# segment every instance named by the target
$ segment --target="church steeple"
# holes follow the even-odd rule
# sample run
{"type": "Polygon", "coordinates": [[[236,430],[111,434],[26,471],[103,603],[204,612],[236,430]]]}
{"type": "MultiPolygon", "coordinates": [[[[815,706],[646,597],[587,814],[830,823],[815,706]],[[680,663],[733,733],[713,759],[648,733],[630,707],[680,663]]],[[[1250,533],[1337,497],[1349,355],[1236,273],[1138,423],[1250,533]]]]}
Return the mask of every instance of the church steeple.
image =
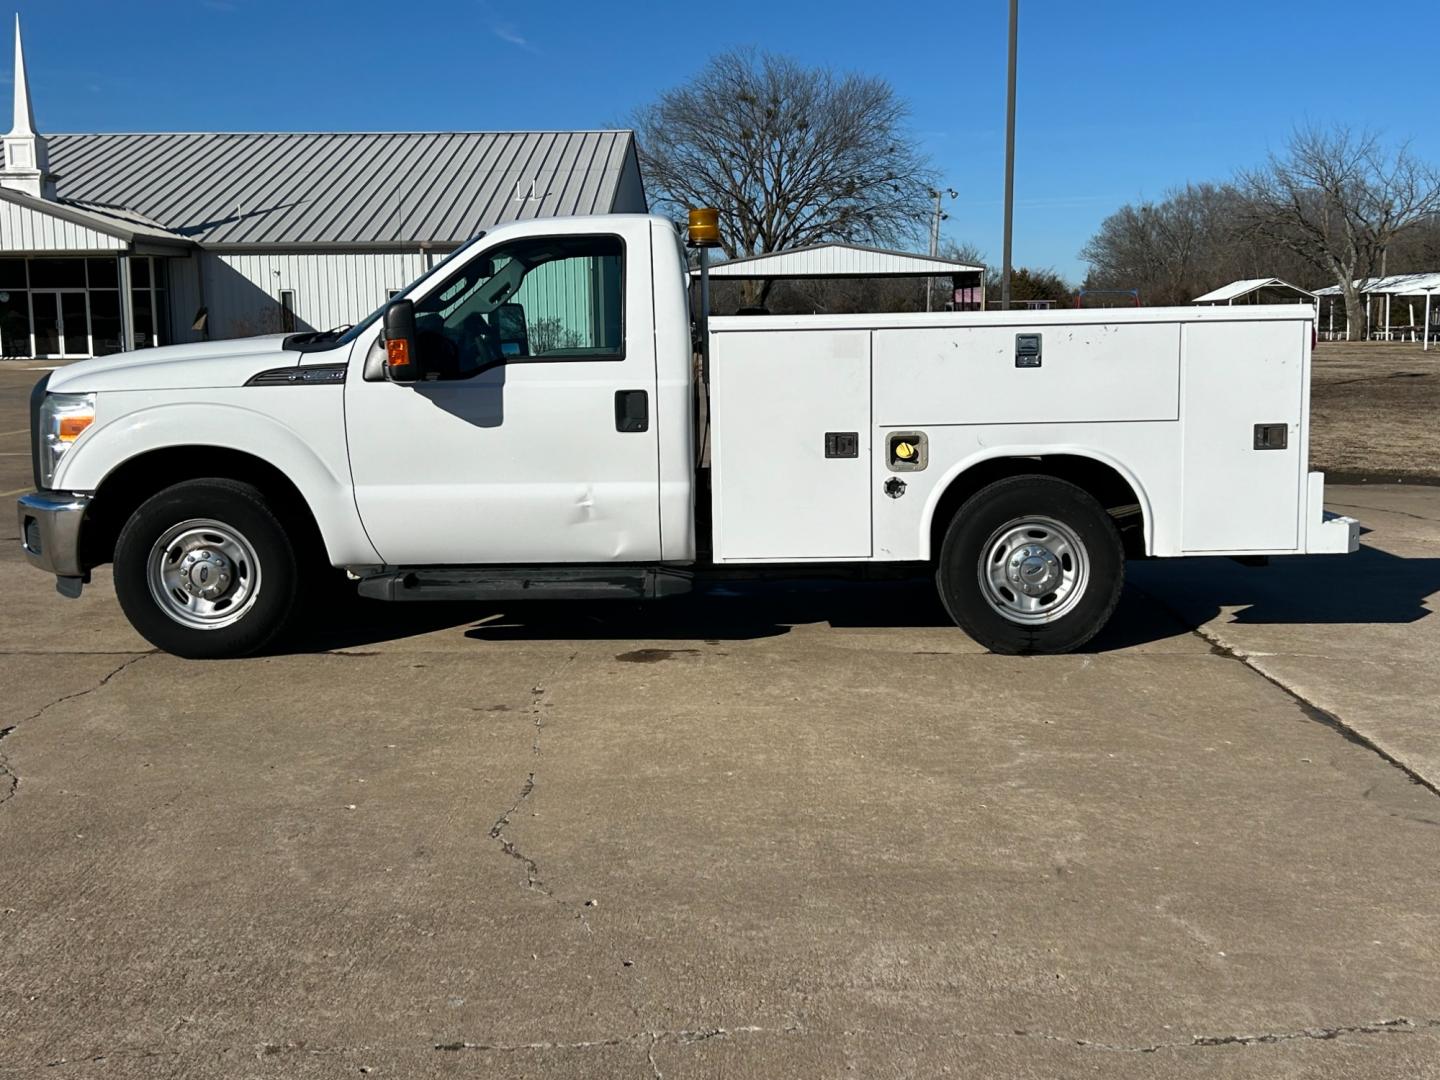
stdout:
{"type": "Polygon", "coordinates": [[[38,198],[53,197],[53,187],[48,172],[48,158],[45,141],[36,131],[24,58],[18,12],[15,19],[15,47],[13,89],[13,127],[4,138],[5,163],[0,172],[0,186],[20,191],[38,198]]]}

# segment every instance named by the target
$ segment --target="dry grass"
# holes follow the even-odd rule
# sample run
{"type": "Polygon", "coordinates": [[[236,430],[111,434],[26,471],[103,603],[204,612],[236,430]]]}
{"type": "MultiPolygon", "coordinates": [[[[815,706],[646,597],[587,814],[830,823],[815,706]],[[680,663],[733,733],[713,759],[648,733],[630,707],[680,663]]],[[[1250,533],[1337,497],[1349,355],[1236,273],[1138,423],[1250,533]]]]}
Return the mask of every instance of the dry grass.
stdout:
{"type": "Polygon", "coordinates": [[[1372,342],[1321,342],[1314,353],[1311,398],[1311,467],[1330,474],[1328,479],[1402,480],[1440,484],[1440,345],[1432,341],[1430,352],[1423,352],[1420,344],[1372,342]]]}

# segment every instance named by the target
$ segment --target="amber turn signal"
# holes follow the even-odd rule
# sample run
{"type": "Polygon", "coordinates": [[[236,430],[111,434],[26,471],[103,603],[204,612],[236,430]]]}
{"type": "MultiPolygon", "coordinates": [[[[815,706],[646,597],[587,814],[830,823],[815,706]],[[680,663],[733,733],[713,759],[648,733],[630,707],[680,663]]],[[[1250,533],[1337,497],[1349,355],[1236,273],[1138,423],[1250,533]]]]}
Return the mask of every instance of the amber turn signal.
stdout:
{"type": "Polygon", "coordinates": [[[93,415],[61,416],[58,425],[58,439],[62,442],[73,442],[91,425],[94,419],[93,415]]]}
{"type": "Polygon", "coordinates": [[[702,208],[688,210],[688,241],[691,246],[700,247],[715,247],[720,245],[720,234],[718,216],[718,210],[711,208],[702,208]]]}
{"type": "Polygon", "coordinates": [[[410,365],[410,343],[408,339],[401,338],[387,341],[387,362],[392,367],[403,367],[410,365]]]}

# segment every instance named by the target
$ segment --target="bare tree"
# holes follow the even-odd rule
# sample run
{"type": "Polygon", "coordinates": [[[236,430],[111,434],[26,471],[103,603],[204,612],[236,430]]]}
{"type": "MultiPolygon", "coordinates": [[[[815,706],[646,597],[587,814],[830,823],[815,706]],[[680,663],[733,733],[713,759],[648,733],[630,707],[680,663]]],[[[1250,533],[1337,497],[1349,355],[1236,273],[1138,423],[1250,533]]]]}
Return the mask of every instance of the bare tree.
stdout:
{"type": "Polygon", "coordinates": [[[537,356],[564,349],[573,349],[584,345],[582,335],[575,329],[565,327],[559,317],[552,316],[538,319],[530,323],[527,329],[528,342],[531,355],[537,356]]]}
{"type": "Polygon", "coordinates": [[[1353,340],[1363,333],[1364,308],[1363,281],[1379,271],[1388,247],[1407,230],[1440,211],[1440,172],[1414,158],[1403,145],[1392,153],[1385,150],[1376,134],[1340,128],[1325,131],[1310,129],[1296,131],[1283,154],[1272,154],[1266,166],[1240,175],[1244,220],[1257,236],[1292,250],[1329,275],[1345,295],[1348,337],[1353,340]]]}
{"type": "Polygon", "coordinates": [[[1153,304],[1183,304],[1220,285],[1237,278],[1292,275],[1299,260],[1287,251],[1278,259],[1274,246],[1255,245],[1253,236],[1244,235],[1236,228],[1242,197],[1231,185],[1194,184],[1168,192],[1160,201],[1124,206],[1108,217],[1080,254],[1091,266],[1086,285],[1094,288],[1138,288],[1144,301],[1153,304]]]}
{"type": "MultiPolygon", "coordinates": [[[[723,249],[732,258],[830,241],[894,244],[917,237],[928,217],[932,169],[904,128],[909,109],[885,80],[806,67],[787,57],[745,50],[719,54],[688,84],[667,91],[633,117],[650,203],[658,211],[680,217],[688,207],[712,206],[719,209],[723,249]]],[[[772,283],[766,281],[747,291],[749,303],[764,304],[772,283]]]]}

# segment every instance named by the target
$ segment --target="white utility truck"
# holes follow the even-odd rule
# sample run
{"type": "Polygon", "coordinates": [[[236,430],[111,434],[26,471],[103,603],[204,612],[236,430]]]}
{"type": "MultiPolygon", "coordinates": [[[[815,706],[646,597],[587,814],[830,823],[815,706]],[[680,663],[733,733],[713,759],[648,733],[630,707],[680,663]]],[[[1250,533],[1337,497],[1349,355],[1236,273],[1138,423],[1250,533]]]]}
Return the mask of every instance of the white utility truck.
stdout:
{"type": "Polygon", "coordinates": [[[48,374],[32,395],[35,492],[18,499],[20,532],[26,555],[75,597],[95,566],[113,561],[116,596],[132,624],[156,646],[186,657],[238,656],[267,647],[308,598],[330,595],[342,567],[363,596],[386,600],[659,597],[717,576],[926,570],[956,623],[995,652],[1061,652],[1081,646],[1105,624],[1118,600],[1126,558],[1202,555],[1261,556],[1355,551],[1358,523],[1323,513],[1323,476],[1306,470],[1313,311],[1297,306],[714,318],[693,337],[685,249],[670,221],[638,214],[517,221],[476,237],[361,324],[344,330],[166,347],[81,361],[48,374]],[[697,342],[708,355],[708,387],[692,363],[697,342]]]}

